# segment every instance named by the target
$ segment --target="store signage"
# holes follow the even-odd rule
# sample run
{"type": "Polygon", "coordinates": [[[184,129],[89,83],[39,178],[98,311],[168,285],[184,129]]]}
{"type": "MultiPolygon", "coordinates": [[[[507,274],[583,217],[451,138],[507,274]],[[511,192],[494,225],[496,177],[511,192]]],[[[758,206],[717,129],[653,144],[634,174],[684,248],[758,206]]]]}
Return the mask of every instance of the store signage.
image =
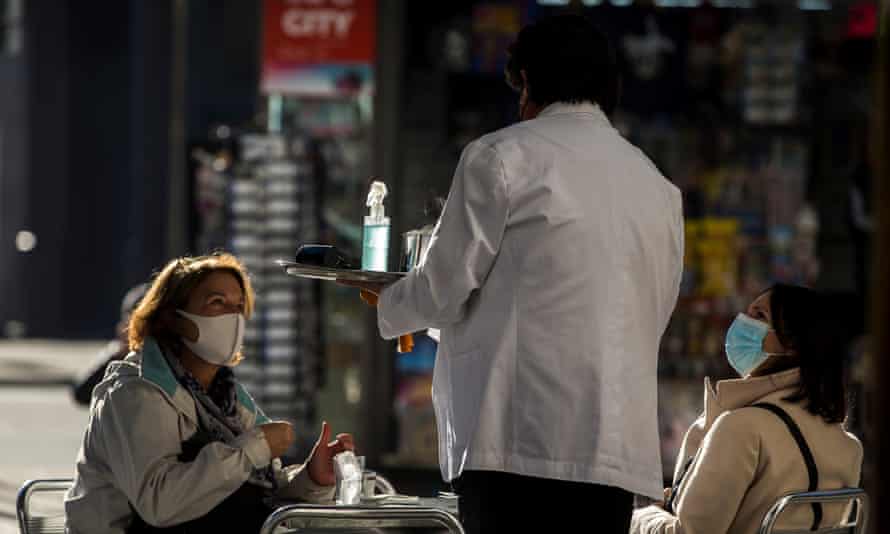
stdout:
{"type": "Polygon", "coordinates": [[[319,96],[340,96],[371,91],[373,83],[373,65],[376,55],[376,0],[264,0],[262,89],[265,93],[293,94],[319,96]]]}

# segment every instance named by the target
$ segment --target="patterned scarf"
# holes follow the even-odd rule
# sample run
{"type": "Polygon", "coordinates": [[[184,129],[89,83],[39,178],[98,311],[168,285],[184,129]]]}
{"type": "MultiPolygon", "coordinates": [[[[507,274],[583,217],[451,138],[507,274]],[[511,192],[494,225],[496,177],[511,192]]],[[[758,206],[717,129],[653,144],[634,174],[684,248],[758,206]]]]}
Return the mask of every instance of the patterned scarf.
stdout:
{"type": "MultiPolygon", "coordinates": [[[[237,406],[237,392],[234,374],[229,367],[220,367],[208,390],[182,365],[178,358],[169,356],[166,351],[162,351],[168,364],[182,386],[187,389],[195,400],[200,426],[212,436],[213,441],[232,444],[238,436],[246,430],[238,415],[237,406]]],[[[254,469],[247,482],[273,490],[278,488],[272,463],[264,468],[254,469]]]]}

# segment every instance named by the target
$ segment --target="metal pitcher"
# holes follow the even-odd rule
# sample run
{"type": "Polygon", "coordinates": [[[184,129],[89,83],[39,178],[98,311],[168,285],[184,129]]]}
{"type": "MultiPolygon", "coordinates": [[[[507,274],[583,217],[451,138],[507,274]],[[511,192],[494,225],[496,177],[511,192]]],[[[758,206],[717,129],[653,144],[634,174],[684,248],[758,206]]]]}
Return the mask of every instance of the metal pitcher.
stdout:
{"type": "Polygon", "coordinates": [[[433,230],[433,226],[427,226],[420,229],[411,230],[402,234],[402,252],[399,266],[399,270],[403,272],[407,272],[418,266],[424,257],[429,246],[433,230]]]}
{"type": "MultiPolygon", "coordinates": [[[[403,272],[407,272],[418,266],[423,259],[429,246],[433,230],[433,226],[427,226],[422,228],[408,231],[402,234],[402,252],[399,264],[399,270],[403,272]]],[[[403,353],[410,352],[414,347],[413,335],[408,334],[399,337],[398,344],[398,352],[403,353]]]]}

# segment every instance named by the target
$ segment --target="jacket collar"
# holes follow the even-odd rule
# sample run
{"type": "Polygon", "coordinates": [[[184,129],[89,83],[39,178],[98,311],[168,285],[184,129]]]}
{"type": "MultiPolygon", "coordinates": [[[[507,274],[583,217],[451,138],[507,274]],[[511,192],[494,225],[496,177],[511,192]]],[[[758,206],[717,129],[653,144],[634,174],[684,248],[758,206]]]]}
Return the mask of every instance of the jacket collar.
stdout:
{"type": "MultiPolygon", "coordinates": [[[[190,393],[180,385],[173,372],[170,368],[156,340],[150,336],[144,340],[140,370],[140,376],[155,385],[165,393],[180,410],[196,419],[195,402],[190,393]]],[[[262,424],[270,420],[257,408],[252,398],[241,384],[236,382],[237,397],[241,408],[254,416],[256,424],[262,424]]]]}
{"type": "Polygon", "coordinates": [[[179,384],[162,353],[160,347],[154,338],[148,336],[143,342],[142,357],[140,375],[146,380],[153,383],[166,393],[169,397],[173,398],[179,388],[179,384]]]}
{"type": "Polygon", "coordinates": [[[597,104],[586,102],[577,103],[559,102],[555,102],[547,106],[538,113],[537,118],[548,116],[570,114],[587,114],[592,116],[598,120],[610,124],[609,120],[605,114],[597,104]]]}
{"type": "Polygon", "coordinates": [[[715,389],[712,385],[710,378],[705,377],[705,428],[709,428],[719,415],[726,411],[750,405],[773,393],[793,387],[800,383],[800,368],[795,368],[788,370],[763,376],[718,381],[715,389]]]}

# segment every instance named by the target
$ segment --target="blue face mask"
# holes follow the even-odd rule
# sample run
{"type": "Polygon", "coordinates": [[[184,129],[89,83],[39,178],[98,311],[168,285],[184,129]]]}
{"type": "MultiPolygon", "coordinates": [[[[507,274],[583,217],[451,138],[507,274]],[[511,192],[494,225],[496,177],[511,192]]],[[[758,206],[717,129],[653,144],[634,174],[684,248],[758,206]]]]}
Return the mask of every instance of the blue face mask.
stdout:
{"type": "Polygon", "coordinates": [[[732,323],[726,335],[725,348],[728,361],[740,376],[746,376],[764,362],[772,353],[763,352],[763,340],[771,329],[768,324],[752,318],[741,312],[732,323]]]}

